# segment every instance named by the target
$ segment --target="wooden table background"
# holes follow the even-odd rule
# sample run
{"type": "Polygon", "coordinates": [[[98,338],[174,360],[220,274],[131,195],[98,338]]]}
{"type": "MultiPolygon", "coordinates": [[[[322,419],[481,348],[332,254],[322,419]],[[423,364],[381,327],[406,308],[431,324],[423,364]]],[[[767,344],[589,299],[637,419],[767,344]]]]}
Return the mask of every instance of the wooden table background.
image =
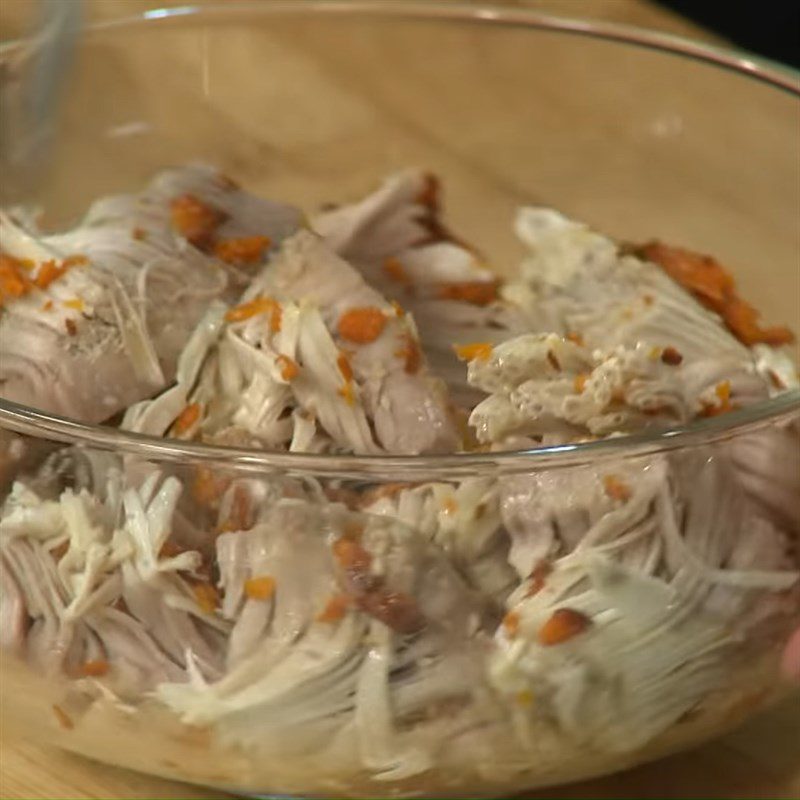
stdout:
{"type": "MultiPolygon", "coordinates": [[[[756,719],[737,732],[697,750],[610,777],[527,795],[531,798],[646,798],[651,797],[674,798],[800,798],[800,698],[795,697],[783,706],[756,719]]],[[[0,738],[0,798],[206,798],[223,796],[218,792],[158,779],[95,763],[4,734],[0,738]]],[[[507,5],[528,6],[566,16],[595,18],[653,28],[695,38],[708,39],[708,34],[679,17],[642,0],[551,0],[547,2],[518,0],[507,5]]],[[[88,4],[90,18],[102,19],[156,5],[156,0],[93,0],[88,4]]],[[[0,39],[15,31],[30,12],[31,0],[0,0],[0,39]]],[[[177,4],[163,1],[159,5],[177,4]]]]}

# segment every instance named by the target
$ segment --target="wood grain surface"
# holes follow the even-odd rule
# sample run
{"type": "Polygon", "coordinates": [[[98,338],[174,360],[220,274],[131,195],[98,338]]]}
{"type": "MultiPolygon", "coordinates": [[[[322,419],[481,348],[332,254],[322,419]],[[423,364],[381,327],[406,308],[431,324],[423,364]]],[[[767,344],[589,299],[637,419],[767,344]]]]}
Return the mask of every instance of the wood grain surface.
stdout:
{"type": "MultiPolygon", "coordinates": [[[[603,779],[527,795],[531,798],[659,798],[800,798],[800,697],[794,697],[782,706],[753,720],[740,730],[702,748],[603,779]]],[[[0,798],[209,798],[222,796],[219,792],[167,781],[102,765],[4,733],[0,738],[0,798]]],[[[642,0],[553,0],[544,3],[518,0],[507,5],[528,6],[567,16],[603,19],[657,29],[706,40],[709,35],[684,20],[642,0]]],[[[0,38],[18,30],[31,11],[30,0],[0,0],[0,38]]],[[[95,0],[88,4],[90,18],[102,19],[134,12],[157,3],[137,0],[95,0]]],[[[496,167],[500,176],[504,165],[496,167]]]]}

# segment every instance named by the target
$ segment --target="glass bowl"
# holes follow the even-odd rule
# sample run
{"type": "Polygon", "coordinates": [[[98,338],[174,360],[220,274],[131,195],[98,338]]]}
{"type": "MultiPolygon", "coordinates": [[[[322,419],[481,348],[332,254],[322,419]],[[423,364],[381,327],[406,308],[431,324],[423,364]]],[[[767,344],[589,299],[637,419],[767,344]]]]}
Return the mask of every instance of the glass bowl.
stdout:
{"type": "MultiPolygon", "coordinates": [[[[308,796],[494,796],[618,770],[706,740],[732,727],[785,693],[777,664],[800,615],[797,585],[776,576],[775,564],[797,561],[799,479],[796,464],[800,393],[794,389],[752,406],[673,430],[526,451],[413,457],[280,454],[150,438],[1,402],[3,519],[2,724],[100,761],[245,793],[308,796]],[[50,499],[54,523],[22,536],[27,496],[21,487],[50,499]],[[640,514],[612,537],[603,523],[636,499],[640,514]],[[581,498],[604,487],[610,498],[601,516],[592,519],[581,498]],[[141,544],[115,550],[118,527],[141,544]],[[559,638],[573,624],[589,619],[592,629],[559,638]],[[65,524],[80,544],[66,548],[65,524]]],[[[515,206],[546,203],[625,241],[658,238],[711,253],[732,267],[743,293],[770,319],[800,322],[800,162],[797,141],[800,90],[794,76],[735,54],[635,29],[550,18],[522,10],[431,3],[301,2],[294,0],[159,9],[88,30],[78,44],[47,172],[6,187],[5,203],[35,204],[46,227],[70,225],[97,196],[135,189],[164,166],[196,160],[211,162],[252,191],[307,207],[356,195],[393,170],[416,164],[437,173],[446,188],[447,220],[508,272],[521,257],[510,224],[515,206]]],[[[4,81],[36,53],[36,43],[16,42],[0,49],[4,81]]]]}

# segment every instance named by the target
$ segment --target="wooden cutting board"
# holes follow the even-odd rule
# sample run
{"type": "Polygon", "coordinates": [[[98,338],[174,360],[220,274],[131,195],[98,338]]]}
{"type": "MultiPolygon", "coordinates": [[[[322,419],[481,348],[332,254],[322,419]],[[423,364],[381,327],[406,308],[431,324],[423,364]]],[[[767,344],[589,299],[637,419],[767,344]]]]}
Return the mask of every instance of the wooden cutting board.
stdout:
{"type": "MultiPolygon", "coordinates": [[[[525,795],[529,798],[787,798],[800,798],[800,694],[732,734],[705,747],[610,777],[525,795]]],[[[221,793],[141,775],[102,765],[5,734],[0,736],[0,798],[204,798],[223,797],[221,793]]],[[[602,19],[648,27],[697,38],[708,38],[707,34],[684,20],[642,0],[551,0],[547,2],[516,1],[508,5],[530,6],[567,16],[602,19]]],[[[148,6],[176,4],[151,0],[94,0],[88,3],[90,16],[99,19],[126,14],[148,6]]],[[[0,38],[17,28],[30,11],[30,0],[0,0],[0,38]]]]}

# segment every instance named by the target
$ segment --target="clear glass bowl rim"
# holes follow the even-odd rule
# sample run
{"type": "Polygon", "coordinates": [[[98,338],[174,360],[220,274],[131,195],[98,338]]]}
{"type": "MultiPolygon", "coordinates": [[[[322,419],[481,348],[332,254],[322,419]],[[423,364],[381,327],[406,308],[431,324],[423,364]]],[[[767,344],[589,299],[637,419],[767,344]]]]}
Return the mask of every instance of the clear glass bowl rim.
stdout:
{"type": "MultiPolygon", "coordinates": [[[[795,389],[754,405],[722,415],[696,421],[685,426],[580,443],[492,453],[463,453],[410,456],[282,453],[195,443],[142,435],[100,425],[87,424],[0,399],[0,427],[36,438],[128,454],[161,462],[200,462],[240,470],[302,475],[324,475],[365,480],[442,480],[443,474],[460,478],[492,472],[513,472],[570,467],[612,459],[639,457],[669,450],[699,446],[736,438],[800,415],[800,389],[795,389]]],[[[381,0],[243,0],[221,4],[148,9],[136,15],[90,25],[82,34],[85,38],[97,33],[122,33],[144,24],[200,24],[206,21],[270,15],[297,16],[305,15],[438,21],[543,31],[591,38],[658,51],[665,54],[693,60],[755,80],[800,99],[800,73],[743,51],[734,51],[667,34],[619,24],[554,16],[528,9],[409,0],[386,3],[381,0]]],[[[0,57],[26,42],[22,39],[0,43],[0,57]]]]}

